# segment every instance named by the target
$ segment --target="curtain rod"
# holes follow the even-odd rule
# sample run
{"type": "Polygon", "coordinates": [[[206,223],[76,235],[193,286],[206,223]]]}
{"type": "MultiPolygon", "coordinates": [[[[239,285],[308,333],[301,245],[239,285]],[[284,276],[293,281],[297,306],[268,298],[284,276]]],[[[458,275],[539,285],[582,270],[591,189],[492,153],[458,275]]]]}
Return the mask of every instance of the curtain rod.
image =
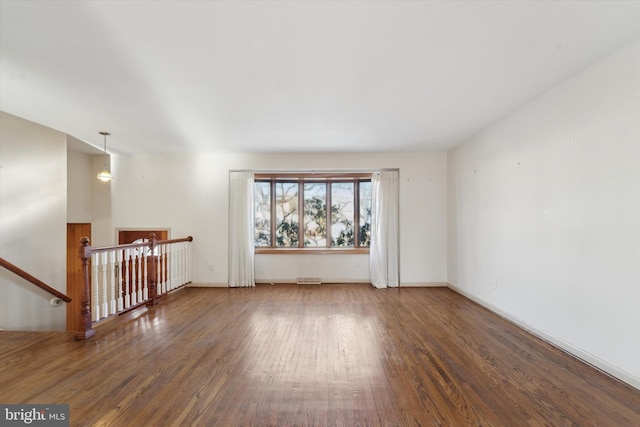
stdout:
{"type": "Polygon", "coordinates": [[[293,174],[308,173],[356,173],[364,173],[386,171],[399,171],[401,168],[368,168],[364,169],[354,168],[346,168],[342,169],[230,169],[229,172],[243,172],[266,173],[289,173],[293,174]]]}

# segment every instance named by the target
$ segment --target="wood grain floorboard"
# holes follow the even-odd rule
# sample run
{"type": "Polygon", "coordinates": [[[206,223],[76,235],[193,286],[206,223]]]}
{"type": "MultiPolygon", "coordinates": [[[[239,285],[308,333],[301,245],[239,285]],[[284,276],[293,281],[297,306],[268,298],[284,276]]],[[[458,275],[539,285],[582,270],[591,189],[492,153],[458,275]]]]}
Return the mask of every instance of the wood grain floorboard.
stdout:
{"type": "Polygon", "coordinates": [[[96,336],[85,342],[76,342],[70,333],[0,332],[0,403],[69,403],[72,426],[640,426],[640,391],[610,377],[542,341],[447,288],[375,289],[367,285],[260,285],[252,289],[187,288],[163,298],[160,306],[139,309],[98,326],[96,336]]]}

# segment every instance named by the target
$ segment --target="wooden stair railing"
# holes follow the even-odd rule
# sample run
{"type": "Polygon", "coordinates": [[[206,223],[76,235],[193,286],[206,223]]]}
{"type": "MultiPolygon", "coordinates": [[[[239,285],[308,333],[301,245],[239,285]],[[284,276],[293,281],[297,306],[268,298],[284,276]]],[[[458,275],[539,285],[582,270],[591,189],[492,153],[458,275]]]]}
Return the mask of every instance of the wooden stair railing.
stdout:
{"type": "Polygon", "coordinates": [[[87,339],[94,335],[93,323],[102,319],[134,309],[144,304],[151,306],[158,304],[160,296],[191,282],[189,278],[190,253],[188,247],[185,243],[194,240],[191,236],[184,238],[158,241],[152,232],[148,242],[95,248],[91,248],[88,237],[82,237],[79,252],[82,264],[84,286],[81,304],[81,320],[79,329],[76,333],[76,339],[87,339]],[[90,276],[90,264],[92,272],[90,276]]]}
{"type": "Polygon", "coordinates": [[[43,282],[25,271],[8,261],[3,258],[0,258],[0,266],[5,268],[10,271],[29,282],[67,303],[71,302],[72,300],[70,297],[43,282]]]}

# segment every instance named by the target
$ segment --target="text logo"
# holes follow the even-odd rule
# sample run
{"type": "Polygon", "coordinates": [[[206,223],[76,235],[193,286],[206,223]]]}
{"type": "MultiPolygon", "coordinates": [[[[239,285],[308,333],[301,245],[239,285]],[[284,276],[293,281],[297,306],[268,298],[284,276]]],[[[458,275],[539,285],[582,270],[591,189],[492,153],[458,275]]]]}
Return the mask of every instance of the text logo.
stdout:
{"type": "Polygon", "coordinates": [[[69,420],[69,405],[51,404],[53,405],[15,404],[10,405],[0,404],[0,426],[23,426],[28,425],[42,427],[67,427],[70,425],[69,420]]]}

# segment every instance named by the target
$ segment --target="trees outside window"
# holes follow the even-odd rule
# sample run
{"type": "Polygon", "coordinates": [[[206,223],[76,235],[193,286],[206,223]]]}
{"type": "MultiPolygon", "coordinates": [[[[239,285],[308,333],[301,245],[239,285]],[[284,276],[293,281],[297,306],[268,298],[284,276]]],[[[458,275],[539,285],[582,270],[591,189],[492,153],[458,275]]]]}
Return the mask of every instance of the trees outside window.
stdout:
{"type": "Polygon", "coordinates": [[[304,222],[303,226],[304,238],[304,247],[325,247],[327,243],[327,183],[303,183],[304,216],[304,222]]]}
{"type": "Polygon", "coordinates": [[[271,203],[270,198],[270,182],[254,182],[254,194],[255,214],[254,212],[255,228],[254,234],[255,240],[255,246],[262,247],[267,247],[271,246],[271,216],[270,207],[271,203]]]}
{"type": "Polygon", "coordinates": [[[354,211],[356,203],[354,196],[355,182],[336,182],[331,185],[332,192],[331,195],[332,205],[331,214],[332,246],[343,247],[354,247],[355,241],[355,228],[354,211]]]}
{"type": "Polygon", "coordinates": [[[300,174],[282,175],[256,174],[254,188],[255,212],[255,244],[257,252],[281,249],[317,250],[321,249],[334,250],[368,250],[370,238],[369,234],[371,217],[371,189],[370,174],[300,174]]]}
{"type": "Polygon", "coordinates": [[[359,237],[360,246],[369,246],[370,242],[372,203],[371,182],[370,180],[361,182],[359,188],[359,198],[360,202],[359,209],[360,220],[359,224],[360,228],[359,237]]]}
{"type": "Polygon", "coordinates": [[[297,247],[299,239],[299,218],[298,199],[299,187],[297,183],[287,182],[275,182],[275,214],[273,223],[275,227],[275,245],[278,247],[297,247]]]}

